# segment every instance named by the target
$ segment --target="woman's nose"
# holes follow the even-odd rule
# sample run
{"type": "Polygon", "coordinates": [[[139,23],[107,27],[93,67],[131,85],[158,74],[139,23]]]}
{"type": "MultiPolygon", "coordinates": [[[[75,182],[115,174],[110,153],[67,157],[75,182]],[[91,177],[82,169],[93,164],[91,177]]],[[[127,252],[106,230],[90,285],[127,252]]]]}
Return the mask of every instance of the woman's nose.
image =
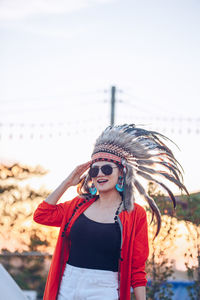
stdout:
{"type": "Polygon", "coordinates": [[[104,174],[101,169],[100,167],[99,170],[98,177],[102,176],[103,175],[104,177],[104,174]]]}

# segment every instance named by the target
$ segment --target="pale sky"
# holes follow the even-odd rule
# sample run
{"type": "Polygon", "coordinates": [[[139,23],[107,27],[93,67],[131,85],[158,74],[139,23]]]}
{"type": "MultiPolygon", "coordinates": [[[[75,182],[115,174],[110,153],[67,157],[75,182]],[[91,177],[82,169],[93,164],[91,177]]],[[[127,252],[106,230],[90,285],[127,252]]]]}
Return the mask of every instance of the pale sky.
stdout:
{"type": "Polygon", "coordinates": [[[199,185],[200,107],[200,1],[170,0],[166,1],[156,0],[125,1],[119,0],[75,0],[71,1],[59,0],[0,0],[0,108],[1,118],[0,136],[1,161],[17,160],[30,164],[40,163],[51,170],[52,181],[49,181],[52,188],[60,182],[75,165],[89,159],[95,139],[98,135],[109,123],[109,113],[110,89],[113,84],[117,86],[116,123],[130,122],[157,129],[171,138],[179,145],[181,151],[177,152],[177,157],[185,169],[185,182],[191,192],[200,189],[199,185]]]}

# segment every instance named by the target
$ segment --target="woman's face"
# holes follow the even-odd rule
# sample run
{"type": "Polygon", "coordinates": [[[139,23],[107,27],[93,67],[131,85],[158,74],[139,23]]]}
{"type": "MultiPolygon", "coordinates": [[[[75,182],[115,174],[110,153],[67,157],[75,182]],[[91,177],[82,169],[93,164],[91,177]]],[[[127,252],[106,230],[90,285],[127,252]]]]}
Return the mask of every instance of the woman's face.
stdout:
{"type": "Polygon", "coordinates": [[[99,172],[97,176],[98,177],[93,177],[92,180],[95,186],[99,192],[105,192],[114,189],[116,184],[117,184],[119,176],[121,175],[120,172],[120,171],[116,164],[112,163],[113,162],[100,161],[99,162],[95,162],[92,166],[93,167],[98,166],[99,168],[99,172]],[[113,167],[112,172],[113,173],[109,175],[105,175],[100,168],[101,167],[104,165],[111,165],[109,166],[113,167]]]}

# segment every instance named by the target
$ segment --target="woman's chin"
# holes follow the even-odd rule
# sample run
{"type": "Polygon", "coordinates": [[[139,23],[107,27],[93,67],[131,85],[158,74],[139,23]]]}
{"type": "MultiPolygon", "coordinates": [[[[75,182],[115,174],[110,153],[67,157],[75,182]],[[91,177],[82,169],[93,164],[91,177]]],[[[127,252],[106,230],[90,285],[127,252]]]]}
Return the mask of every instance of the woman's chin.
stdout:
{"type": "Polygon", "coordinates": [[[98,189],[99,193],[108,192],[114,190],[114,187],[105,187],[107,186],[104,187],[100,186],[102,187],[98,187],[98,189]]]}

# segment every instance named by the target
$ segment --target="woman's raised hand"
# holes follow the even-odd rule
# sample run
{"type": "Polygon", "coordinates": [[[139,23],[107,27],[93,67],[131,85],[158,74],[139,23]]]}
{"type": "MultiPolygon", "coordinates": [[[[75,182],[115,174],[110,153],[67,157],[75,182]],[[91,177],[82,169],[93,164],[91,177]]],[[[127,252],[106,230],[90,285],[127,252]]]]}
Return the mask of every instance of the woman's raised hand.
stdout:
{"type": "Polygon", "coordinates": [[[45,201],[50,204],[55,205],[57,205],[56,204],[66,190],[71,186],[76,185],[80,182],[81,176],[90,166],[92,162],[93,161],[87,161],[89,162],[80,165],[76,167],[72,173],[53,191],[44,201],[45,201]]]}
{"type": "Polygon", "coordinates": [[[81,179],[81,175],[90,167],[91,163],[91,161],[87,161],[89,162],[80,165],[75,168],[66,179],[66,181],[68,184],[68,186],[73,186],[77,185],[80,181],[81,179]]]}

